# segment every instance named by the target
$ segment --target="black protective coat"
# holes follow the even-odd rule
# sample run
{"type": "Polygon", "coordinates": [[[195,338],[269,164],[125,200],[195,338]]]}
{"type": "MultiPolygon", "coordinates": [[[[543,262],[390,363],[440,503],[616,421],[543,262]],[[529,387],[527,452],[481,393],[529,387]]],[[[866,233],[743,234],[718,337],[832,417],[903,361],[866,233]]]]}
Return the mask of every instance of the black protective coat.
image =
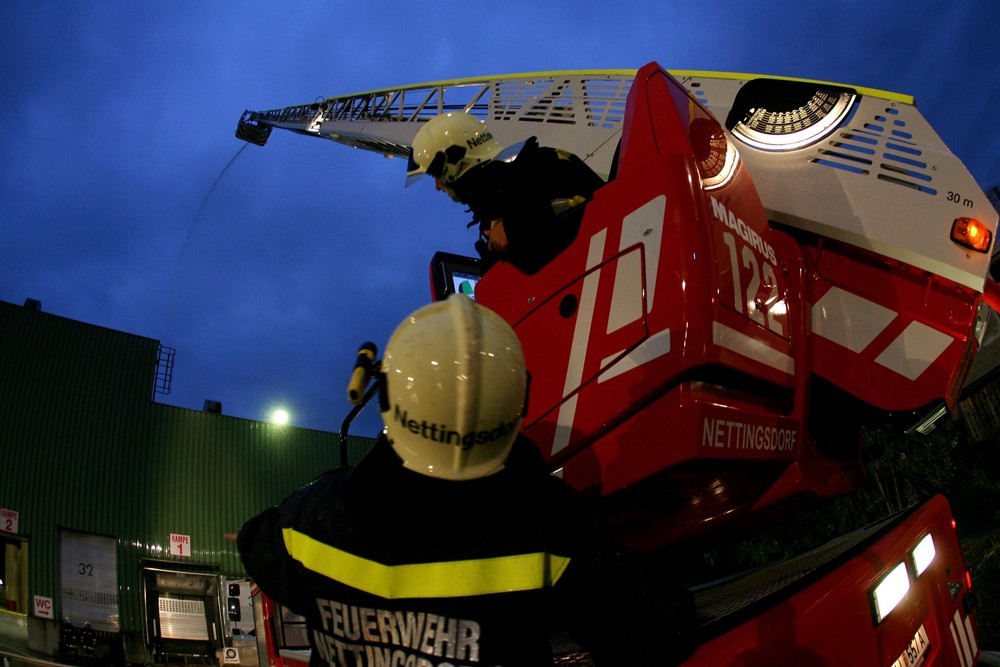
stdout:
{"type": "Polygon", "coordinates": [[[592,654],[596,665],[668,665],[680,660],[689,652],[693,617],[690,595],[685,589],[666,587],[643,564],[607,540],[579,494],[541,469],[533,443],[519,439],[504,471],[487,478],[462,482],[438,480],[406,470],[383,437],[356,468],[331,471],[251,520],[239,531],[238,546],[249,575],[270,598],[306,617],[313,649],[312,665],[371,665],[376,655],[408,665],[434,667],[469,665],[524,667],[552,664],[549,637],[555,631],[567,631],[592,654]],[[459,598],[389,599],[359,590],[305,568],[288,555],[280,530],[288,527],[359,557],[387,565],[451,562],[541,552],[572,558],[569,565],[553,587],[459,598]],[[336,610],[338,621],[331,622],[331,609],[336,610]],[[454,640],[456,627],[464,642],[454,640]]]}

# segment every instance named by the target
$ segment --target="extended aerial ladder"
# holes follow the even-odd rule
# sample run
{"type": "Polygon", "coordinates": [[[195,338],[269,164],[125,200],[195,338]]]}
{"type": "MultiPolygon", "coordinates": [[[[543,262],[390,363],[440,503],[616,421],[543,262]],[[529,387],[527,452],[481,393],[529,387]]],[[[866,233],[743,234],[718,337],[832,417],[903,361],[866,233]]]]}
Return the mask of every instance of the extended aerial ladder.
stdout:
{"type": "MultiPolygon", "coordinates": [[[[913,218],[937,220],[947,237],[955,219],[976,219],[995,230],[997,214],[971,175],[919,112],[911,96],[874,89],[783,77],[689,71],[669,72],[738,139],[739,153],[725,158],[745,161],[771,220],[873,250],[982,292],[990,255],[940,243],[940,236],[913,233],[913,218]],[[789,188],[788,173],[801,173],[803,164],[813,165],[808,178],[797,178],[789,188]]],[[[489,122],[501,145],[512,145],[531,136],[579,155],[601,176],[609,176],[622,128],[627,98],[636,70],[598,70],[504,75],[409,85],[328,98],[305,104],[264,111],[244,111],[237,128],[237,137],[263,145],[274,127],[405,160],[413,137],[422,123],[442,113],[462,110],[489,122]]]]}

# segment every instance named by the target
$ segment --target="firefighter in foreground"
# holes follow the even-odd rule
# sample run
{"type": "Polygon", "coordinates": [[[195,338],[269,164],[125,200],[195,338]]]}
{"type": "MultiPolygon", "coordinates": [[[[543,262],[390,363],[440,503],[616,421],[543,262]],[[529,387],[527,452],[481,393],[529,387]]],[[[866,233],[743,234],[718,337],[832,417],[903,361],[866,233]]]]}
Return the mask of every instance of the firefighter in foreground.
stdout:
{"type": "Polygon", "coordinates": [[[454,201],[466,204],[474,216],[471,225],[478,225],[482,238],[475,246],[488,265],[504,259],[529,274],[534,273],[569,245],[578,230],[585,204],[605,182],[575,155],[555,148],[540,146],[534,137],[503,150],[486,124],[468,113],[447,113],[429,120],[414,136],[408,181],[425,173],[434,177],[437,189],[445,192],[454,201]]]}
{"type": "Polygon", "coordinates": [[[519,434],[528,380],[521,346],[511,327],[497,315],[460,294],[420,309],[405,319],[391,336],[380,367],[381,407],[386,430],[356,468],[331,471],[246,523],[238,535],[238,546],[248,573],[269,597],[308,619],[313,665],[528,666],[552,665],[550,635],[565,631],[588,650],[596,666],[679,664],[692,650],[694,611],[688,590],[664,583],[637,558],[609,541],[577,492],[544,471],[535,446],[519,434]]]}

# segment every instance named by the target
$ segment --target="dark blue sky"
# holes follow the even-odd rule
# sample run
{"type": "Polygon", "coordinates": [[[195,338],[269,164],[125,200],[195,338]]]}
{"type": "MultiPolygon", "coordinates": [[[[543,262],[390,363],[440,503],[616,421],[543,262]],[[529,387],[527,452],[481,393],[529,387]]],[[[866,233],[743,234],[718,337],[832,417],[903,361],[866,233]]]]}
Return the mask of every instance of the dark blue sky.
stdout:
{"type": "MultiPolygon", "coordinates": [[[[243,144],[232,136],[242,110],[278,108],[326,97],[391,86],[490,74],[567,69],[636,68],[654,59],[666,68],[747,72],[820,79],[912,94],[923,113],[984,188],[1000,183],[1000,138],[995,128],[1000,92],[994,32],[1000,21],[1000,4],[993,0],[953,3],[912,1],[692,2],[547,2],[534,0],[493,5],[462,2],[411,3],[315,1],[255,3],[38,2],[9,4],[0,33],[0,157],[0,299],[15,303],[38,298],[47,312],[160,340],[177,351],[173,393],[160,401],[200,410],[205,399],[222,401],[224,414],[263,419],[272,405],[286,405],[296,425],[336,431],[347,411],[345,385],[358,344],[370,338],[381,347],[400,318],[429,300],[426,263],[436,249],[470,253],[473,239],[462,210],[424,183],[403,189],[405,163],[276,130],[266,148],[243,144]]],[[[374,413],[362,420],[360,433],[370,434],[377,423],[374,413]]]]}

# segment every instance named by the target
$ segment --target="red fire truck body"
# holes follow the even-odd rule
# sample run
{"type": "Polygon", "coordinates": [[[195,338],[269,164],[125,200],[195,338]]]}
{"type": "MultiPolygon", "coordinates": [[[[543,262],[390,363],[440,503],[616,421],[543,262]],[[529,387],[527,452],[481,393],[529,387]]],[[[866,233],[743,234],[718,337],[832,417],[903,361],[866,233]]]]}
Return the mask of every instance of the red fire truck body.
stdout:
{"type": "MultiPolygon", "coordinates": [[[[457,82],[452,88],[473,87],[466,103],[446,104],[449,83],[382,91],[274,111],[244,113],[236,135],[263,144],[273,126],[385,153],[405,154],[420,122],[449,109],[479,113],[504,144],[533,136],[581,155],[608,180],[589,203],[571,246],[531,276],[502,261],[481,275],[476,259],[439,254],[430,266],[436,299],[456,290],[458,279],[475,284],[475,298],[510,322],[522,341],[532,379],[524,430],[538,445],[555,474],[596,499],[619,540],[644,552],[700,537],[792,497],[837,495],[855,489],[863,475],[859,444],[866,418],[921,411],[938,402],[953,407],[977,348],[981,307],[1000,305],[1000,289],[986,276],[998,217],[967,173],[905,96],[834,84],[740,76],[672,75],[653,63],[631,73],[587,73],[457,82]],[[410,105],[417,88],[431,91],[410,105]]],[[[879,525],[841,538],[803,557],[697,590],[705,641],[689,664],[848,664],[972,666],[978,651],[971,581],[956,540],[947,503],[939,497],[879,525]],[[889,613],[889,588],[899,595],[889,613]]]]}
{"type": "Polygon", "coordinates": [[[251,597],[254,613],[258,661],[261,667],[308,667],[310,650],[304,618],[271,601],[258,587],[252,586],[251,597]]]}
{"type": "Polygon", "coordinates": [[[814,551],[782,563],[695,591],[705,633],[711,635],[685,665],[848,664],[910,667],[918,664],[972,667],[979,655],[971,579],[956,539],[947,502],[939,496],[899,517],[844,536],[814,551]],[[878,610],[875,591],[895,576],[901,584],[899,607],[878,610]],[[934,556],[926,566],[919,552],[929,552],[932,539],[934,556]],[[769,591],[777,591],[777,602],[759,598],[769,591]]]}
{"type": "Polygon", "coordinates": [[[863,404],[885,411],[913,410],[958,393],[974,344],[978,293],[971,288],[856,247],[771,224],[749,173],[722,127],[676,80],[652,65],[639,71],[629,94],[615,176],[593,197],[574,244],[533,276],[501,262],[476,285],[476,298],[512,322],[525,348],[532,379],[526,431],[572,486],[610,499],[611,517],[627,542],[647,549],[682,538],[795,494],[834,495],[852,489],[859,476],[858,446],[863,404]],[[907,338],[921,337],[920,357],[901,350],[907,338]]]}
{"type": "MultiPolygon", "coordinates": [[[[977,663],[980,650],[971,577],[960,550],[947,501],[939,495],[929,501],[876,524],[839,537],[814,550],[769,566],[693,588],[699,620],[699,648],[683,665],[706,667],[753,665],[879,665],[885,667],[971,667],[977,663]]],[[[303,619],[273,603],[256,588],[253,593],[260,664],[272,667],[307,667],[308,641],[303,619]]],[[[557,637],[553,643],[558,665],[590,664],[582,649],[557,637]]]]}

